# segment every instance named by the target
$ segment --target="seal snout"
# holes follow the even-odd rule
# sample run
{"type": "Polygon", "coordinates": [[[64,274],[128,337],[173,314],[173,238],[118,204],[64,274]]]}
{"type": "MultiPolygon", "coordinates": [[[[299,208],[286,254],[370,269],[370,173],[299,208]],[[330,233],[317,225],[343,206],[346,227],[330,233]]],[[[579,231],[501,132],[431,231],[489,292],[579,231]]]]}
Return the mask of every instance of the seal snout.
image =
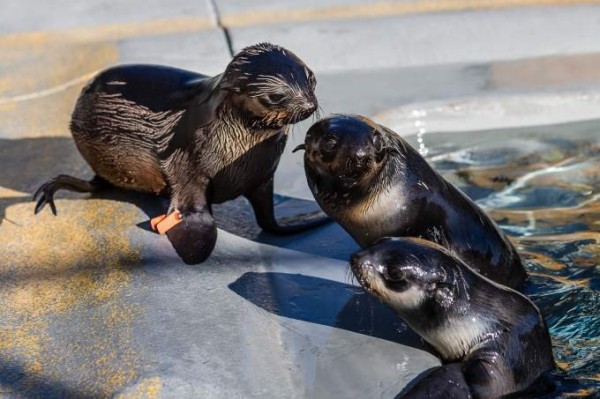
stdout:
{"type": "Polygon", "coordinates": [[[381,283],[383,276],[383,266],[379,265],[368,250],[363,250],[353,254],[350,259],[350,266],[352,272],[360,284],[367,290],[374,293],[378,290],[378,287],[381,283]]]}
{"type": "Polygon", "coordinates": [[[362,279],[363,275],[365,275],[367,271],[373,269],[373,266],[369,257],[364,251],[360,251],[362,252],[357,252],[352,255],[350,259],[350,264],[352,271],[357,278],[362,283],[362,279]]]}
{"type": "Polygon", "coordinates": [[[318,107],[318,102],[316,98],[313,94],[309,100],[305,101],[302,107],[307,115],[308,116],[312,115],[317,109],[318,107]]]}
{"type": "Polygon", "coordinates": [[[312,115],[318,108],[318,102],[314,94],[309,94],[310,99],[305,98],[292,106],[295,116],[293,119],[293,123],[301,121],[306,119],[312,115]]]}
{"type": "Polygon", "coordinates": [[[366,260],[364,254],[361,252],[357,252],[353,254],[352,254],[350,258],[350,263],[353,268],[358,267],[362,267],[370,264],[369,260],[366,260]]]}

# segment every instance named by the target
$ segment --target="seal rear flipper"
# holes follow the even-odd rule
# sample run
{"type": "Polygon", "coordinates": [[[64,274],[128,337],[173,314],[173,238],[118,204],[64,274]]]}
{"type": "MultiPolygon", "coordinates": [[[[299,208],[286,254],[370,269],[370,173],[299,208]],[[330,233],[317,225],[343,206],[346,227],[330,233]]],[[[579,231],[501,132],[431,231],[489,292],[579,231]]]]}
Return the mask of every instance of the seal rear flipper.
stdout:
{"type": "Polygon", "coordinates": [[[39,198],[34,211],[35,214],[39,213],[45,206],[47,204],[49,205],[53,214],[57,215],[56,207],[54,203],[54,195],[57,191],[62,189],[70,191],[81,192],[96,192],[109,185],[106,181],[98,176],[95,176],[92,180],[88,181],[65,175],[59,175],[40,186],[33,196],[34,201],[39,198]]]}
{"type": "Polygon", "coordinates": [[[205,207],[198,212],[190,213],[181,213],[182,220],[166,232],[167,237],[184,263],[191,265],[201,263],[207,259],[212,252],[215,246],[217,237],[217,228],[213,217],[209,211],[208,207],[205,207]]]}
{"type": "Polygon", "coordinates": [[[434,369],[434,370],[407,390],[402,392],[396,396],[396,399],[404,398],[409,399],[469,399],[473,398],[468,384],[462,371],[462,363],[451,363],[434,369]]]}
{"type": "Polygon", "coordinates": [[[264,230],[271,233],[284,234],[291,234],[299,232],[319,226],[330,221],[329,217],[322,211],[315,211],[301,214],[291,217],[282,218],[279,222],[275,217],[273,197],[274,193],[273,186],[273,177],[269,180],[248,193],[244,195],[249,201],[254,211],[257,223],[264,230]]]}

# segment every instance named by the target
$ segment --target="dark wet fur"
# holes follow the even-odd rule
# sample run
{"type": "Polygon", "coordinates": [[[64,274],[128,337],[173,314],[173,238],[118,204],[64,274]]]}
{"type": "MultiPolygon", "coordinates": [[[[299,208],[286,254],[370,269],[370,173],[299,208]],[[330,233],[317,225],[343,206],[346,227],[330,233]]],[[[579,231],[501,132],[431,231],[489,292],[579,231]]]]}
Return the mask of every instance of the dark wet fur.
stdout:
{"type": "Polygon", "coordinates": [[[536,391],[532,385],[554,366],[551,342],[546,323],[536,306],[527,298],[518,292],[490,281],[473,270],[450,252],[438,245],[424,240],[412,238],[386,238],[368,249],[355,253],[351,260],[351,267],[357,278],[365,288],[395,310],[404,321],[436,349],[445,364],[414,385],[401,397],[428,398],[464,397],[483,398],[495,398],[525,390],[536,391]],[[401,298],[398,294],[410,292],[414,287],[425,295],[417,307],[403,307],[405,302],[393,302],[401,298]],[[463,343],[455,341],[440,343],[440,335],[452,330],[462,332],[463,343]]]}
{"type": "Polygon", "coordinates": [[[211,77],[170,67],[147,65],[118,66],[102,72],[83,89],[73,112],[71,130],[78,149],[98,177],[90,182],[63,175],[49,181],[37,191],[36,214],[48,203],[55,214],[54,193],[61,189],[83,192],[99,191],[98,179],[118,187],[168,196],[171,200],[168,212],[179,210],[185,222],[178,225],[167,236],[185,263],[199,263],[206,259],[213,249],[216,239],[216,229],[210,204],[224,202],[242,195],[250,200],[260,226],[269,232],[290,233],[316,226],[327,220],[323,215],[302,215],[296,220],[278,223],[272,213],[273,176],[286,143],[288,125],[310,117],[318,105],[314,94],[315,76],[294,54],[278,46],[264,43],[248,47],[235,57],[222,75],[211,77]]]}
{"type": "Polygon", "coordinates": [[[490,279],[514,288],[521,287],[526,277],[519,255],[509,240],[493,221],[468,197],[434,170],[418,152],[394,132],[363,117],[348,115],[335,115],[319,121],[310,128],[306,137],[305,168],[309,185],[317,201],[324,211],[344,227],[355,240],[364,248],[385,236],[409,236],[420,237],[437,243],[451,250],[466,263],[490,279]],[[381,223],[369,227],[360,221],[360,216],[383,196],[394,211],[380,217],[381,223]],[[376,144],[382,149],[374,148],[376,135],[381,142],[376,144]],[[335,144],[328,144],[328,140],[333,140],[335,144]],[[362,159],[357,158],[360,151],[362,159]],[[318,172],[320,166],[324,173],[318,172]],[[328,145],[334,149],[328,151],[328,145]]]}

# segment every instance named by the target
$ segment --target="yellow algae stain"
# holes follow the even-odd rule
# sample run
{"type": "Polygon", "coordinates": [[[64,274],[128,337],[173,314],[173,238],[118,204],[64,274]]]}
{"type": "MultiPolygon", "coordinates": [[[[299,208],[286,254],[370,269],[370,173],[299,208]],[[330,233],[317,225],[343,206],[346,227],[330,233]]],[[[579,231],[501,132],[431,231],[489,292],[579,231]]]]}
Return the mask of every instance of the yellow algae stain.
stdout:
{"type": "Polygon", "coordinates": [[[599,1],[589,0],[457,0],[453,1],[443,0],[420,0],[422,1],[397,2],[390,1],[370,2],[366,4],[348,5],[338,5],[323,7],[310,7],[291,9],[269,10],[255,10],[244,12],[221,15],[221,21],[224,26],[231,27],[237,27],[254,25],[325,20],[351,19],[358,18],[375,18],[414,14],[480,10],[481,9],[502,9],[516,7],[549,6],[597,3],[599,1]]]}
{"type": "Polygon", "coordinates": [[[524,251],[522,250],[518,252],[522,257],[528,261],[531,261],[535,263],[548,270],[559,271],[565,269],[566,265],[562,263],[547,255],[530,251],[524,251]]]}
{"type": "Polygon", "coordinates": [[[488,211],[488,214],[496,221],[505,221],[511,224],[519,225],[536,223],[545,224],[552,226],[556,226],[574,221],[585,223],[590,229],[594,230],[593,226],[599,215],[598,211],[600,202],[594,202],[581,207],[563,208],[552,208],[536,210],[516,210],[494,209],[488,211]]]}
{"type": "Polygon", "coordinates": [[[75,79],[82,77],[105,66],[109,62],[114,62],[117,58],[116,46],[110,43],[79,44],[63,45],[56,48],[43,48],[34,52],[22,50],[8,60],[3,56],[8,52],[4,49],[0,49],[4,71],[0,78],[0,103],[10,102],[13,97],[18,100],[19,96],[32,95],[54,87],[60,87],[75,79]]]}
{"type": "Polygon", "coordinates": [[[555,360],[555,364],[563,371],[567,371],[570,369],[570,365],[568,362],[564,361],[555,360]]]}
{"type": "MultiPolygon", "coordinates": [[[[89,43],[91,44],[66,45],[52,51],[41,50],[33,55],[26,51],[20,51],[21,57],[16,57],[11,61],[2,61],[6,71],[0,78],[0,118],[3,137],[69,136],[69,125],[70,117],[76,101],[84,84],[100,70],[118,62],[118,51],[114,43],[89,43]]],[[[5,51],[0,50],[0,59],[5,51]]]]}
{"type": "Polygon", "coordinates": [[[153,377],[151,378],[147,378],[142,380],[135,385],[126,391],[116,396],[116,399],[159,399],[161,396],[162,382],[159,377],[153,377]]]}
{"type": "Polygon", "coordinates": [[[593,394],[597,393],[598,391],[597,389],[591,388],[584,388],[575,392],[569,393],[563,393],[564,397],[573,398],[591,398],[593,394]]]}
{"type": "Polygon", "coordinates": [[[577,280],[572,280],[565,277],[552,275],[530,271],[527,273],[531,276],[536,276],[551,279],[559,283],[564,286],[570,286],[577,287],[585,289],[590,289],[590,279],[586,278],[577,280]]]}
{"type": "Polygon", "coordinates": [[[196,17],[176,17],[174,18],[156,19],[148,21],[90,26],[58,30],[35,31],[7,34],[0,37],[0,47],[11,47],[18,46],[35,49],[55,45],[61,45],[73,43],[117,41],[122,39],[156,35],[163,35],[179,33],[194,32],[216,27],[214,23],[210,18],[196,17]]]}
{"type": "Polygon", "coordinates": [[[31,195],[28,193],[26,193],[8,188],[0,186],[0,198],[19,197],[28,197],[31,195]]]}
{"type": "Polygon", "coordinates": [[[125,233],[135,222],[136,211],[128,204],[94,200],[81,201],[56,201],[61,214],[56,218],[46,211],[34,217],[30,203],[13,205],[7,208],[7,217],[22,222],[18,225],[5,223],[0,226],[1,245],[0,250],[0,363],[16,364],[25,375],[13,388],[19,392],[36,392],[40,380],[47,384],[56,381],[71,394],[85,396],[91,395],[109,397],[135,381],[141,366],[139,352],[135,344],[132,323],[140,310],[126,300],[132,279],[130,269],[140,263],[140,251],[130,243],[125,233]]]}

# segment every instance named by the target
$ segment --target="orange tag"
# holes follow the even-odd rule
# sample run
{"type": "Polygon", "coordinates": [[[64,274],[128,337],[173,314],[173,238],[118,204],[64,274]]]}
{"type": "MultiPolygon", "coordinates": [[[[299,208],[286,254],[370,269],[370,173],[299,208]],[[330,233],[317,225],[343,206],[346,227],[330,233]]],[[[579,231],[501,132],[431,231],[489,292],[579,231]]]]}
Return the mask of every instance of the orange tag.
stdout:
{"type": "Polygon", "coordinates": [[[152,218],[150,222],[151,224],[151,228],[156,231],[160,234],[165,234],[169,230],[182,221],[182,217],[180,212],[177,210],[169,215],[165,215],[165,214],[152,218]]]}

